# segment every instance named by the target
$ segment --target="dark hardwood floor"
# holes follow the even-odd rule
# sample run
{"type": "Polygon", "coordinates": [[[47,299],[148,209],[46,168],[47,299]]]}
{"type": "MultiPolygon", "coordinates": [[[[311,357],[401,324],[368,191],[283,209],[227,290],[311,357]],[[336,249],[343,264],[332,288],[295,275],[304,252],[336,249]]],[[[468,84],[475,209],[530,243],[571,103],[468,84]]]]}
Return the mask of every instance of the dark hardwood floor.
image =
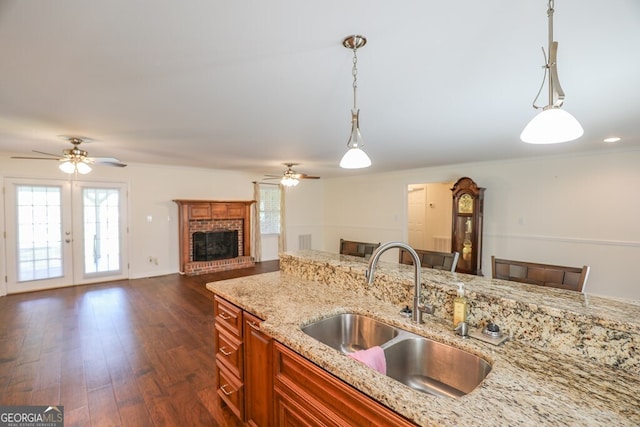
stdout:
{"type": "Polygon", "coordinates": [[[65,426],[239,426],[240,424],[228,410],[221,406],[214,383],[213,317],[213,296],[204,286],[208,282],[278,270],[278,261],[267,261],[250,268],[205,275],[188,277],[177,274],[157,277],[72,287],[0,297],[0,405],[64,405],[65,426]]]}

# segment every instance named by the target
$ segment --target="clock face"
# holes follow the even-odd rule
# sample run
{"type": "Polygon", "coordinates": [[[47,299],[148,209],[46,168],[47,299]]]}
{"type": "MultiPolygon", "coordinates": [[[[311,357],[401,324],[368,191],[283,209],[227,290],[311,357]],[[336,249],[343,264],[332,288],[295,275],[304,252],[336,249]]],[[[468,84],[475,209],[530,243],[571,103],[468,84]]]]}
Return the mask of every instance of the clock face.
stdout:
{"type": "Polygon", "coordinates": [[[473,212],[473,203],[474,201],[472,196],[468,194],[463,194],[460,198],[458,204],[458,213],[463,214],[472,214],[473,212]]]}

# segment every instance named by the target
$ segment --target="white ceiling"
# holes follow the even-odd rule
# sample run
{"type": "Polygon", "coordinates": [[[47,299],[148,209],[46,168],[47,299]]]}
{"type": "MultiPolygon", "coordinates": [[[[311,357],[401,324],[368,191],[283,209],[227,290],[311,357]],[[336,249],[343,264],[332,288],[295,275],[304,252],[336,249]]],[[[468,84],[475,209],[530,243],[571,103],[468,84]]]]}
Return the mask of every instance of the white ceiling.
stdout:
{"type": "Polygon", "coordinates": [[[465,162],[612,149],[601,140],[613,134],[624,138],[618,147],[640,147],[640,0],[556,0],[555,38],[559,43],[558,65],[560,81],[566,94],[565,108],[583,124],[585,135],[575,142],[545,146],[520,143],[519,132],[536,113],[531,104],[541,83],[543,58],[540,47],[547,44],[547,2],[543,0],[372,1],[222,0],[60,0],[54,1],[0,0],[0,152],[30,156],[32,149],[58,154],[70,146],[56,135],[84,135],[96,141],[83,147],[93,156],[111,156],[127,163],[146,163],[243,170],[260,174],[282,172],[284,162],[298,162],[297,172],[326,176],[361,173],[338,168],[349,135],[352,98],[352,52],[341,45],[343,37],[356,33],[366,36],[369,43],[358,52],[358,104],[365,147],[374,164],[365,173],[465,162]]]}

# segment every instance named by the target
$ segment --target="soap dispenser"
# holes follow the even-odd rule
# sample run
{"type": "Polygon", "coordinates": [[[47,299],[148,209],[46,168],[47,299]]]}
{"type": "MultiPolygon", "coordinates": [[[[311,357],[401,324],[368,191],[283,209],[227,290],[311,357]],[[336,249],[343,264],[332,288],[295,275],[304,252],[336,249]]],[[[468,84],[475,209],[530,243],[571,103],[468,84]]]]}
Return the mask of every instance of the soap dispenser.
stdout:
{"type": "Polygon", "coordinates": [[[468,301],[465,294],[464,284],[461,282],[457,284],[458,286],[457,295],[454,300],[453,315],[453,324],[455,328],[460,322],[465,322],[467,318],[468,314],[468,301]]]}

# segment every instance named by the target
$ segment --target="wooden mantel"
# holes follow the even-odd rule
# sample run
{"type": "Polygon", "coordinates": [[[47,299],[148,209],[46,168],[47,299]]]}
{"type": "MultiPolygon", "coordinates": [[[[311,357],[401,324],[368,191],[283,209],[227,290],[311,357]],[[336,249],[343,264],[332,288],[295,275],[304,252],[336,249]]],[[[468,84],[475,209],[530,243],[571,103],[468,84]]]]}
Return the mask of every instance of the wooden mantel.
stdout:
{"type": "Polygon", "coordinates": [[[254,265],[254,261],[251,257],[251,205],[256,202],[254,200],[242,201],[193,200],[177,199],[173,202],[178,203],[179,211],[179,240],[180,250],[179,254],[180,272],[184,274],[200,274],[254,265]],[[220,220],[240,220],[242,239],[238,254],[237,262],[231,262],[227,260],[215,261],[203,261],[193,262],[192,257],[192,234],[194,226],[209,222],[214,222],[220,220]]]}

